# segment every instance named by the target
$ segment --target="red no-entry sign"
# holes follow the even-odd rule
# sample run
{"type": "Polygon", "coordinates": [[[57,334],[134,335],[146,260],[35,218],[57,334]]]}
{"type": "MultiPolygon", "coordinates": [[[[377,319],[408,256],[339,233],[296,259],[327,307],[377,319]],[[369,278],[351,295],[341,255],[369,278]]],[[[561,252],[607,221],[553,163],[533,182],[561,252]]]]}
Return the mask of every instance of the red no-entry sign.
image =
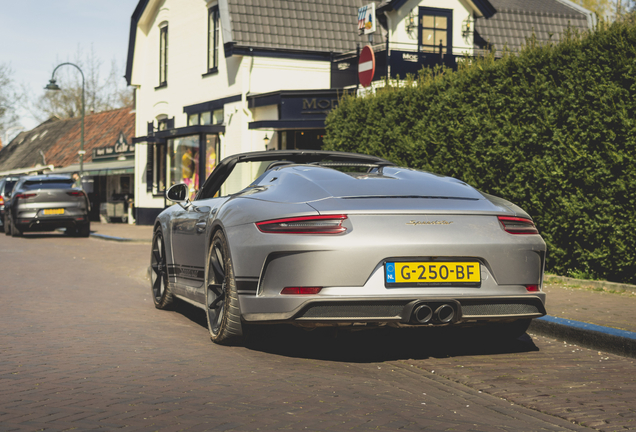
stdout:
{"type": "Polygon", "coordinates": [[[359,58],[358,67],[359,80],[361,85],[367,88],[372,82],[375,70],[375,57],[373,51],[369,45],[366,45],[362,50],[359,58]]]}

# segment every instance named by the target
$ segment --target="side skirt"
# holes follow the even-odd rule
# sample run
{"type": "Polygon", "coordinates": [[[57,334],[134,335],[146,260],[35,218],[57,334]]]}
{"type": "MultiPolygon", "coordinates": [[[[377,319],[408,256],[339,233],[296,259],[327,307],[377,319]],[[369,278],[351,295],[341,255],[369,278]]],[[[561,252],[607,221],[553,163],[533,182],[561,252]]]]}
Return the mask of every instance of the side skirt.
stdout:
{"type": "Polygon", "coordinates": [[[174,296],[181,300],[199,308],[206,310],[205,305],[190,299],[190,298],[184,296],[179,294],[174,294],[174,296]]]}

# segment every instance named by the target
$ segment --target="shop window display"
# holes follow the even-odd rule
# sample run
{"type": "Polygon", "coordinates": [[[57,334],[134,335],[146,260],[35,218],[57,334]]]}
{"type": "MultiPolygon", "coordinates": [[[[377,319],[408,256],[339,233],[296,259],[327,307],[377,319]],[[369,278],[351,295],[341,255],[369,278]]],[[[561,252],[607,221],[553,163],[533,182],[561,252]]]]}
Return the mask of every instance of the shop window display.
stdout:
{"type": "Polygon", "coordinates": [[[206,178],[210,175],[217,164],[217,151],[218,135],[206,135],[206,159],[205,172],[206,178]]]}
{"type": "Polygon", "coordinates": [[[149,146],[149,166],[147,176],[150,186],[148,192],[152,191],[155,196],[163,195],[167,189],[173,185],[181,183],[188,185],[190,192],[190,199],[194,198],[200,187],[217,165],[219,160],[219,136],[215,134],[197,134],[167,140],[166,144],[161,144],[149,146]],[[204,151],[202,155],[200,149],[204,151]]]}
{"type": "Polygon", "coordinates": [[[199,157],[199,135],[172,139],[168,141],[168,155],[169,175],[168,184],[172,185],[180,183],[185,183],[189,188],[192,196],[198,191],[199,185],[198,165],[199,157]]]}

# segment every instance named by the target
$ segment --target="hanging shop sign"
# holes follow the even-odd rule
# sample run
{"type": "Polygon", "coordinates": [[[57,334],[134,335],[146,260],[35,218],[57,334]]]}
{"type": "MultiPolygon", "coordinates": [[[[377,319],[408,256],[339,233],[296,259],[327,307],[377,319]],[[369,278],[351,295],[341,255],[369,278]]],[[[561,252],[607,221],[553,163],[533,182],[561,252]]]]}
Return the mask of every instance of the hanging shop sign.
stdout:
{"type": "Polygon", "coordinates": [[[93,149],[93,160],[112,158],[123,156],[134,155],[135,151],[135,146],[128,143],[123,133],[124,132],[120,132],[118,139],[114,145],[110,146],[102,147],[93,149]]]}
{"type": "Polygon", "coordinates": [[[358,29],[360,33],[369,34],[373,34],[376,30],[375,6],[375,2],[367,5],[360,7],[358,11],[358,29]]]}

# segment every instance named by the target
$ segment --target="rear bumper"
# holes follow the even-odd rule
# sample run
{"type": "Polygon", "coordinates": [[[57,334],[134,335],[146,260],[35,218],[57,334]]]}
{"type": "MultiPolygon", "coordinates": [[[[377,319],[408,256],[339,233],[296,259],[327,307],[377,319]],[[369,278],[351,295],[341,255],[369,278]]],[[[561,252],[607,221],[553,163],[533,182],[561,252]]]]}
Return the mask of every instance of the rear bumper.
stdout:
{"type": "MultiPolygon", "coordinates": [[[[342,323],[378,322],[413,325],[413,311],[420,306],[430,307],[434,313],[439,307],[447,306],[453,309],[453,318],[444,324],[513,320],[545,316],[545,293],[541,292],[546,246],[540,235],[515,236],[504,231],[496,216],[447,215],[448,224],[412,225],[413,215],[357,215],[349,216],[350,229],[343,235],[324,236],[263,234],[250,224],[227,229],[236,278],[242,317],[249,322],[342,323]],[[387,282],[386,263],[400,261],[427,262],[440,265],[446,262],[463,261],[479,263],[480,282],[474,285],[446,283],[419,285],[415,283],[397,286],[387,282]],[[280,291],[286,287],[321,287],[317,295],[283,295],[280,291]],[[540,291],[527,291],[530,285],[537,287],[540,291]]],[[[443,217],[431,216],[435,222],[443,217]]],[[[418,215],[420,221],[426,216],[418,215]]]]}
{"type": "Polygon", "coordinates": [[[45,218],[24,218],[22,217],[18,218],[15,224],[21,231],[51,231],[60,228],[74,229],[85,224],[89,223],[88,215],[82,216],[65,217],[45,218]]]}
{"type": "Polygon", "coordinates": [[[546,315],[545,302],[546,294],[541,292],[527,295],[488,297],[457,298],[440,296],[426,296],[395,298],[316,298],[305,299],[290,310],[291,301],[296,299],[265,299],[256,297],[240,296],[242,315],[245,321],[257,323],[280,322],[295,322],[299,324],[325,324],[378,323],[396,323],[407,325],[466,324],[491,321],[502,321],[541,317],[546,315]],[[421,306],[429,307],[433,315],[442,307],[447,306],[453,309],[453,317],[446,322],[442,322],[434,315],[427,322],[418,322],[413,313],[421,306]]]}

